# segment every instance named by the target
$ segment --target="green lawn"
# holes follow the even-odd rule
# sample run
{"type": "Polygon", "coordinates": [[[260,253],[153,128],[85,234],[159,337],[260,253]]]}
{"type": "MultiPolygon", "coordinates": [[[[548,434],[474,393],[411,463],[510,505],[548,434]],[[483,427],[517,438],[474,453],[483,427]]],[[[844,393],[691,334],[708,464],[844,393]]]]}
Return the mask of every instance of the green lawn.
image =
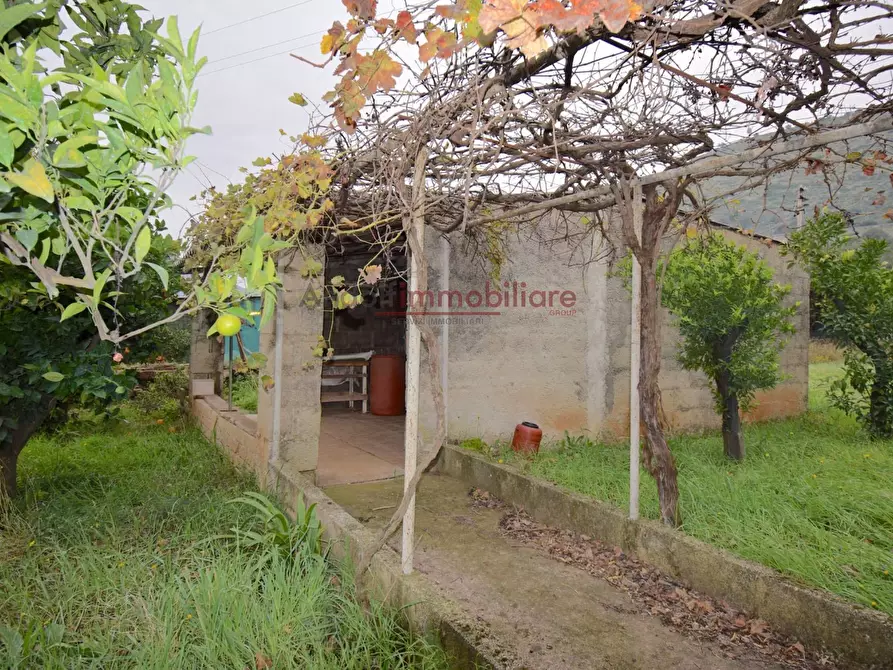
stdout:
{"type": "Polygon", "coordinates": [[[399,626],[398,615],[375,605],[361,605],[354,599],[349,576],[311,551],[258,568],[258,554],[220,536],[232,527],[253,528],[252,509],[227,502],[254,486],[251,479],[239,473],[193,428],[171,433],[166,425],[131,424],[35,439],[24,451],[21,464],[22,498],[0,515],[0,668],[235,668],[333,668],[444,668],[441,651],[423,640],[412,638],[399,626]]]}
{"type": "MultiPolygon", "coordinates": [[[[802,418],[747,426],[745,436],[748,452],[746,462],[737,465],[724,459],[721,437],[716,434],[671,439],[671,448],[678,462],[683,530],[693,536],[779,570],[802,581],[893,615],[893,441],[870,441],[853,420],[827,407],[821,386],[841,372],[838,363],[812,365],[810,400],[812,411],[802,418]]],[[[546,451],[530,462],[506,453],[503,458],[533,474],[569,489],[623,507],[628,507],[628,446],[604,445],[570,437],[555,451],[546,451]]],[[[642,471],[641,515],[658,519],[657,494],[652,478],[642,471]]]]}

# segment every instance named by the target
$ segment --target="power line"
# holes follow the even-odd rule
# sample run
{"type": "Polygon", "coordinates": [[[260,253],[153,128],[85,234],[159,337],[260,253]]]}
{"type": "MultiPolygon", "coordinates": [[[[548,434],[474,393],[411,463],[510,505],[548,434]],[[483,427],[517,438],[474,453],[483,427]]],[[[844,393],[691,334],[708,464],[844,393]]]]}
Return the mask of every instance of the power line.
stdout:
{"type": "Polygon", "coordinates": [[[313,46],[315,42],[305,44],[279,52],[251,60],[210,71],[201,73],[199,77],[206,76],[222,72],[262,61],[279,56],[285,55],[298,50],[313,46]]]}
{"type": "Polygon", "coordinates": [[[315,0],[303,0],[303,1],[275,10],[243,20],[205,33],[203,34],[206,36],[226,30],[267,17],[276,14],[298,7],[309,4],[315,0]]]}
{"type": "Polygon", "coordinates": [[[283,45],[289,43],[310,37],[324,34],[326,31],[317,31],[274,43],[269,44],[239,53],[215,59],[216,60],[209,61],[208,65],[212,65],[224,61],[265,50],[265,49],[283,45]]]}

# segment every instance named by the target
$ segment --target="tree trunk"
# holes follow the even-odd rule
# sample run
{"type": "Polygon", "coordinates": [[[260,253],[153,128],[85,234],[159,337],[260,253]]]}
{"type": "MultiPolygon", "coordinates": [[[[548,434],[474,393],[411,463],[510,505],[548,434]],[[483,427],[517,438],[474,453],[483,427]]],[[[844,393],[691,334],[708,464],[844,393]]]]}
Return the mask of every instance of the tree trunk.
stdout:
{"type": "Polygon", "coordinates": [[[661,404],[661,394],[658,382],[661,364],[660,320],[656,265],[657,249],[647,250],[639,258],[641,266],[641,362],[639,384],[639,391],[642,419],[645,425],[644,464],[649,473],[655,478],[658,490],[661,520],[666,526],[677,527],[681,522],[678,506],[679,494],[675,460],[669,448],[660,419],[661,404]]]}
{"type": "Polygon", "coordinates": [[[738,395],[730,390],[730,374],[726,370],[716,377],[717,390],[722,404],[722,431],[725,455],[730,459],[740,461],[745,458],[745,449],[742,433],[738,395]]]}
{"type": "Polygon", "coordinates": [[[17,493],[17,459],[30,438],[44,422],[56,405],[56,399],[45,395],[35,407],[33,412],[27,420],[20,421],[18,427],[13,430],[8,441],[0,446],[0,469],[2,473],[0,480],[0,497],[7,496],[12,499],[17,493]]]}
{"type": "Polygon", "coordinates": [[[18,452],[13,445],[7,443],[0,447],[0,475],[0,501],[4,497],[13,498],[17,492],[17,462],[18,452]]]}
{"type": "Polygon", "coordinates": [[[875,375],[870,396],[869,417],[870,432],[877,437],[886,438],[893,436],[893,392],[893,370],[887,361],[880,362],[874,359],[875,375]]]}

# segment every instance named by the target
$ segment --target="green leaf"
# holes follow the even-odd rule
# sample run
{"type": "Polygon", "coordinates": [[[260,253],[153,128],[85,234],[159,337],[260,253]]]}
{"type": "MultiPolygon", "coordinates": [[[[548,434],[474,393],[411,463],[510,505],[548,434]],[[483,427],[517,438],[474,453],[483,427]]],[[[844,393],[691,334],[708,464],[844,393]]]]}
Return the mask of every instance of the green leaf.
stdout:
{"type": "Polygon", "coordinates": [[[95,203],[85,196],[79,195],[81,196],[70,196],[64,199],[64,204],[68,209],[75,210],[93,211],[96,207],[95,203]]]}
{"type": "Polygon", "coordinates": [[[54,202],[55,198],[53,187],[46,174],[44,167],[40,162],[30,159],[25,165],[23,171],[19,173],[6,173],[6,179],[13,184],[23,190],[50,203],[54,202]]]}
{"type": "Polygon", "coordinates": [[[98,305],[101,301],[101,295],[105,285],[111,273],[111,269],[107,269],[103,271],[94,284],[93,295],[93,299],[94,305],[98,305]]]}
{"type": "Polygon", "coordinates": [[[135,256],[137,263],[140,263],[148,253],[151,247],[151,231],[148,225],[145,225],[140,231],[137,238],[135,246],[135,256]]]}
{"type": "Polygon", "coordinates": [[[0,38],[4,37],[5,35],[18,25],[32,16],[40,12],[46,7],[46,3],[34,4],[27,3],[9,7],[0,11],[0,38]]]}
{"type": "Polygon", "coordinates": [[[43,378],[53,383],[58,383],[65,379],[65,376],[58,372],[52,371],[43,375],[43,378]]]}
{"type": "Polygon", "coordinates": [[[213,335],[218,333],[217,325],[216,322],[208,329],[206,336],[210,337],[213,335]]]}
{"type": "Polygon", "coordinates": [[[147,263],[147,265],[153,269],[158,275],[162,283],[165,290],[169,289],[168,288],[169,282],[169,274],[167,270],[163,267],[159,265],[152,263],[147,263]]]}
{"type": "Polygon", "coordinates": [[[0,162],[7,167],[10,167],[14,159],[15,147],[11,136],[8,132],[4,131],[0,134],[0,162]]]}
{"type": "Polygon", "coordinates": [[[307,105],[307,101],[303,95],[297,92],[288,98],[288,101],[294,104],[302,107],[307,105]]]}
{"type": "Polygon", "coordinates": [[[36,231],[37,230],[24,228],[16,231],[15,236],[18,241],[30,252],[35,248],[40,234],[36,231]]]}
{"type": "Polygon", "coordinates": [[[83,312],[87,307],[86,303],[80,302],[75,302],[68,305],[65,309],[62,314],[61,321],[65,321],[83,312]]]}
{"type": "Polygon", "coordinates": [[[94,135],[83,135],[74,137],[62,143],[54,153],[53,160],[53,164],[61,168],[76,168],[86,165],[86,160],[80,148],[86,145],[98,142],[98,137],[94,135]]]}

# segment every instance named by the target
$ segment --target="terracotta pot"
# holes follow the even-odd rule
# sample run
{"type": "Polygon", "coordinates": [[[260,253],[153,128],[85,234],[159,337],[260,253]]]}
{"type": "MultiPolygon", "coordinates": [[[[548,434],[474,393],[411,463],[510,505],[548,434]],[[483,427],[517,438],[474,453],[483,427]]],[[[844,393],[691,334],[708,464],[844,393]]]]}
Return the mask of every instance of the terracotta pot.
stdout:
{"type": "Polygon", "coordinates": [[[529,422],[523,422],[516,427],[512,442],[512,448],[515,452],[527,454],[535,454],[539,452],[543,432],[536,424],[529,422]]]}
{"type": "Polygon", "coordinates": [[[374,415],[383,416],[397,416],[405,413],[405,357],[398,355],[375,355],[371,357],[370,369],[369,390],[370,394],[369,403],[370,412],[374,415]]]}

